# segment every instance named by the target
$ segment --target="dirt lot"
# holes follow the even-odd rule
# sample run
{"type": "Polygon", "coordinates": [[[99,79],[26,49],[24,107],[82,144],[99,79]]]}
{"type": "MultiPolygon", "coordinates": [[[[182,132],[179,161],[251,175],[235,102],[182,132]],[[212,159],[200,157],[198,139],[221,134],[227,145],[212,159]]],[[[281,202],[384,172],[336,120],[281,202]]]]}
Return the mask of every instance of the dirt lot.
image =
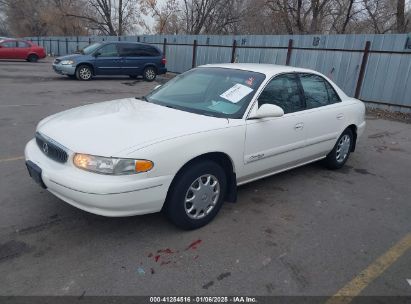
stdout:
{"type": "Polygon", "coordinates": [[[0,295],[237,295],[333,295],[344,287],[350,294],[371,295],[411,295],[411,287],[407,281],[411,276],[411,241],[411,186],[411,125],[370,116],[365,134],[345,168],[339,171],[328,171],[316,163],[241,187],[237,204],[226,203],[213,223],[199,230],[186,232],[177,229],[160,214],[126,218],[104,218],[75,209],[37,186],[28,176],[22,156],[25,143],[33,136],[36,123],[47,115],[87,103],[145,94],[157,84],[123,78],[100,78],[90,82],[81,82],[53,74],[49,60],[35,64],[0,61],[0,274],[0,295]]]}

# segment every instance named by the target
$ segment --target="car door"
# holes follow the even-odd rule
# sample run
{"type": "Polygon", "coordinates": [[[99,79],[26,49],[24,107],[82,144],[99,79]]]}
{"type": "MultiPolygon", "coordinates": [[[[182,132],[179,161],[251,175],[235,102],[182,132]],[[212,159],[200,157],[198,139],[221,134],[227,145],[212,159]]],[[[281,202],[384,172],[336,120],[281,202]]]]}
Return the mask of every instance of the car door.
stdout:
{"type": "Polygon", "coordinates": [[[17,47],[15,48],[15,52],[16,58],[21,59],[27,59],[28,55],[30,51],[30,45],[27,43],[23,41],[17,41],[17,47]]]}
{"type": "Polygon", "coordinates": [[[123,66],[124,71],[128,71],[127,75],[141,75],[144,69],[147,64],[154,64],[156,63],[154,59],[155,57],[159,57],[160,53],[153,47],[148,45],[140,44],[122,44],[120,47],[122,51],[120,52],[124,59],[123,66]]]}
{"type": "Polygon", "coordinates": [[[119,54],[117,46],[114,42],[109,44],[106,44],[96,51],[95,56],[95,61],[94,66],[96,75],[122,75],[122,58],[119,54]]]}
{"type": "Polygon", "coordinates": [[[0,59],[16,59],[14,54],[16,47],[16,41],[5,41],[0,44],[0,59]]]}
{"type": "Polygon", "coordinates": [[[303,91],[307,108],[305,125],[307,136],[306,149],[308,154],[314,157],[319,157],[324,156],[330,152],[341,134],[345,126],[345,114],[344,105],[332,85],[324,78],[319,75],[307,73],[300,73],[299,77],[303,91]]]}
{"type": "Polygon", "coordinates": [[[273,118],[254,119],[246,121],[246,131],[244,160],[246,171],[248,175],[245,179],[250,179],[268,174],[272,172],[291,167],[305,161],[306,156],[304,151],[306,135],[305,128],[304,102],[297,75],[293,73],[276,76],[268,83],[258,98],[258,103],[254,107],[268,103],[277,105],[284,110],[285,115],[281,117],[273,118]]]}
{"type": "Polygon", "coordinates": [[[119,45],[120,56],[121,55],[123,59],[122,66],[124,74],[131,75],[139,75],[142,73],[144,65],[144,61],[141,50],[141,46],[137,44],[128,44],[124,43],[124,44],[119,45]]]}

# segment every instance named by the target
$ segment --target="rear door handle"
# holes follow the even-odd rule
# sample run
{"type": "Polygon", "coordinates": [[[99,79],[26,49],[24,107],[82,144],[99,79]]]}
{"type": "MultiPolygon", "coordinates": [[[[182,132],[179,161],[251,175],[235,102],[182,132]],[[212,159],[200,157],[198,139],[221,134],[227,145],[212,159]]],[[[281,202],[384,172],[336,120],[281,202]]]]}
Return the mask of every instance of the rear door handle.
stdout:
{"type": "Polygon", "coordinates": [[[344,114],[341,113],[339,114],[335,117],[339,120],[343,119],[344,118],[344,114]]]}
{"type": "Polygon", "coordinates": [[[304,126],[304,123],[299,123],[295,125],[294,129],[297,130],[302,130],[304,126]]]}

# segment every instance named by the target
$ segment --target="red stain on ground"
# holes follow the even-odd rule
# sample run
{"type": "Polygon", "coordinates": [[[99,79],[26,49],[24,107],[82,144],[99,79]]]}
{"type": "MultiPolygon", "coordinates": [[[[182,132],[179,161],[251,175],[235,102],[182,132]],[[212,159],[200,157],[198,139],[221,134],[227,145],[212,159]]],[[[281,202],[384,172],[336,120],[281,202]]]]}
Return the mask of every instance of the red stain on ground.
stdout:
{"type": "Polygon", "coordinates": [[[191,249],[196,250],[198,245],[203,241],[200,239],[199,239],[193,242],[185,249],[186,251],[191,249]]]}
{"type": "Polygon", "coordinates": [[[161,256],[159,255],[156,255],[154,258],[156,263],[157,262],[158,262],[161,256]]]}

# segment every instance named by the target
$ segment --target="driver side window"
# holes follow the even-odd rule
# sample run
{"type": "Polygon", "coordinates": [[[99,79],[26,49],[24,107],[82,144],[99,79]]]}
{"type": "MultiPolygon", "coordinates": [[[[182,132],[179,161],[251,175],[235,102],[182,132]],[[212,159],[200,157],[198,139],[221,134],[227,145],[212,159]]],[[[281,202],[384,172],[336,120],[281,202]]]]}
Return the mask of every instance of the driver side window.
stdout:
{"type": "Polygon", "coordinates": [[[6,41],[8,42],[3,42],[1,45],[2,47],[7,48],[15,48],[16,46],[16,42],[14,41],[6,41]]]}
{"type": "Polygon", "coordinates": [[[297,75],[293,74],[285,74],[276,77],[269,82],[260,95],[258,99],[259,107],[260,107],[264,104],[273,104],[278,106],[283,109],[285,114],[299,111],[304,110],[304,102],[301,96],[297,75]]]}
{"type": "Polygon", "coordinates": [[[99,49],[98,52],[100,54],[99,57],[116,57],[120,56],[118,54],[117,46],[114,44],[108,44],[99,49]]]}

